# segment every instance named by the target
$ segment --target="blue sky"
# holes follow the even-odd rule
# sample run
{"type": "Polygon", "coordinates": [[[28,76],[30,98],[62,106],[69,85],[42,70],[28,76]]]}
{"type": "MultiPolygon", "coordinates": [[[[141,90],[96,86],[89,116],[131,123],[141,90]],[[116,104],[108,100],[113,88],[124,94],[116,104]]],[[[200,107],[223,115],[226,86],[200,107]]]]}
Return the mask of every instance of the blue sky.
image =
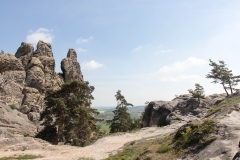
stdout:
{"type": "Polygon", "coordinates": [[[66,57],[69,48],[74,48],[78,54],[78,60],[80,63],[85,80],[90,82],[91,85],[95,86],[93,106],[116,106],[116,101],[115,96],[117,90],[121,90],[127,101],[136,105],[143,105],[145,101],[160,100],[171,100],[177,95],[188,93],[188,89],[193,89],[195,83],[200,83],[205,89],[206,95],[224,92],[220,84],[212,84],[210,80],[204,77],[212,69],[208,64],[208,60],[212,59],[213,61],[224,60],[229,68],[233,70],[234,74],[240,74],[240,65],[239,61],[240,57],[240,1],[236,0],[222,1],[224,0],[170,0],[166,1],[160,0],[91,0],[44,0],[40,1],[22,0],[0,0],[0,48],[6,52],[15,54],[21,43],[25,41],[31,43],[35,46],[38,40],[43,40],[52,44],[53,51],[56,62],[56,71],[60,72],[60,63],[62,59],[66,57]]]}

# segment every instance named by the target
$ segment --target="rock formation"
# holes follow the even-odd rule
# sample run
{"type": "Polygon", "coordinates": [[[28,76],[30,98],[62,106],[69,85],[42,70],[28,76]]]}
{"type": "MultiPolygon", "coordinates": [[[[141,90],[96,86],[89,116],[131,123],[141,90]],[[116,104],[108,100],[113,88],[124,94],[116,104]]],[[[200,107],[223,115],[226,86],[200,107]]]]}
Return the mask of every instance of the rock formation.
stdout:
{"type": "Polygon", "coordinates": [[[67,56],[67,58],[63,59],[61,63],[61,68],[63,72],[63,77],[65,82],[69,82],[75,80],[83,81],[83,77],[80,67],[79,63],[77,61],[77,55],[75,50],[73,49],[69,49],[67,56]]]}
{"type": "Polygon", "coordinates": [[[162,126],[163,126],[167,125],[171,123],[171,120],[178,119],[187,120],[185,121],[197,119],[203,117],[204,117],[208,110],[211,106],[219,103],[225,99],[226,95],[224,94],[214,94],[206,97],[199,103],[196,99],[192,98],[190,94],[186,94],[175,98],[171,101],[153,101],[149,103],[145,110],[143,117],[143,127],[149,127],[153,125],[162,126]]]}
{"type": "Polygon", "coordinates": [[[22,42],[15,55],[11,54],[0,54],[0,101],[4,105],[9,106],[13,104],[16,106],[17,110],[27,115],[25,116],[35,123],[39,121],[40,113],[45,107],[44,97],[45,97],[46,90],[51,89],[55,90],[60,88],[63,83],[68,82],[75,80],[79,80],[83,81],[83,76],[80,67],[80,65],[77,61],[77,55],[74,49],[69,49],[67,56],[61,63],[63,74],[57,74],[55,71],[55,61],[53,55],[51,44],[39,40],[35,52],[32,44],[22,42]]]}

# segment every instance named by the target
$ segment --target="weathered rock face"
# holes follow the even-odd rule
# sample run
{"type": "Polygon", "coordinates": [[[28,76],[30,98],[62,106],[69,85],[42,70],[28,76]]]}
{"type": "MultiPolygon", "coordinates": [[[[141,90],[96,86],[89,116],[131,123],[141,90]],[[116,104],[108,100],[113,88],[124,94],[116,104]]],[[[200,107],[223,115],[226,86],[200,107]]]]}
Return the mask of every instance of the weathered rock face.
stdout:
{"type": "Polygon", "coordinates": [[[167,117],[172,111],[174,107],[178,104],[177,101],[152,101],[154,102],[150,102],[146,108],[145,111],[143,118],[144,119],[143,124],[144,127],[146,127],[154,125],[154,124],[159,126],[163,126],[169,124],[169,122],[167,122],[167,117]]]}
{"type": "Polygon", "coordinates": [[[18,108],[21,104],[21,102],[23,97],[22,90],[24,85],[24,81],[26,76],[26,74],[22,65],[19,61],[14,55],[10,54],[3,54],[1,55],[0,56],[0,101],[1,101],[6,104],[15,104],[18,108]]]}
{"type": "Polygon", "coordinates": [[[0,55],[0,100],[7,105],[15,104],[19,109],[22,113],[27,114],[30,119],[34,121],[37,121],[39,117],[39,113],[44,109],[44,101],[45,93],[47,89],[59,89],[66,79],[66,83],[67,82],[75,80],[83,80],[82,75],[75,50],[69,49],[67,56],[63,62],[63,67],[64,77],[55,73],[55,61],[53,55],[51,44],[39,41],[35,52],[32,44],[22,42],[15,55],[9,54],[4,54],[0,55]]]}
{"type": "MultiPolygon", "coordinates": [[[[45,93],[47,89],[59,89],[62,84],[64,83],[55,72],[55,61],[53,57],[52,48],[50,44],[42,41],[38,41],[37,48],[35,52],[29,52],[30,55],[26,56],[29,58],[28,62],[25,67],[26,75],[25,83],[25,87],[23,90],[24,98],[22,99],[22,103],[20,108],[19,110],[23,113],[27,114],[29,119],[32,121],[36,122],[38,121],[40,117],[40,113],[45,107],[44,101],[45,93]]],[[[19,60],[23,59],[22,56],[24,54],[19,54],[19,60]]],[[[29,44],[24,46],[30,48],[29,44]]]]}
{"type": "Polygon", "coordinates": [[[38,58],[33,57],[27,67],[26,76],[26,86],[30,87],[35,88],[41,93],[44,93],[45,89],[45,79],[43,70],[43,66],[41,62],[38,58]]]}
{"type": "Polygon", "coordinates": [[[33,136],[36,134],[37,130],[37,128],[33,125],[31,121],[29,121],[26,115],[22,113],[15,109],[10,108],[9,106],[4,104],[0,102],[0,129],[4,129],[4,128],[9,131],[7,132],[23,135],[29,135],[33,136]]]}
{"type": "Polygon", "coordinates": [[[33,54],[33,57],[45,56],[49,57],[53,57],[53,54],[51,44],[49,43],[44,42],[40,40],[37,45],[37,49],[36,50],[33,54]]]}
{"type": "Polygon", "coordinates": [[[1,74],[6,71],[24,71],[23,65],[19,61],[14,55],[10,54],[1,54],[0,57],[0,72],[1,74]]]}
{"type": "Polygon", "coordinates": [[[225,99],[226,95],[224,94],[215,94],[205,97],[200,103],[196,100],[198,99],[191,98],[191,95],[187,94],[186,95],[182,95],[178,97],[177,97],[171,101],[154,101],[149,103],[145,110],[143,117],[143,127],[149,127],[153,125],[162,126],[170,124],[172,120],[176,119],[180,119],[188,121],[189,120],[193,120],[198,119],[202,117],[204,117],[208,110],[211,106],[219,103],[225,99]]]}
{"type": "Polygon", "coordinates": [[[64,58],[61,63],[61,68],[63,72],[63,77],[65,82],[69,82],[74,80],[83,81],[83,76],[80,68],[80,64],[77,61],[77,55],[75,50],[73,49],[69,49],[68,53],[67,54],[67,58],[64,58]]]}
{"type": "Polygon", "coordinates": [[[17,57],[21,62],[24,68],[26,68],[27,64],[28,64],[29,60],[31,60],[33,54],[34,48],[32,45],[32,44],[24,42],[22,42],[20,47],[18,49],[15,55],[15,57],[17,57]]]}
{"type": "Polygon", "coordinates": [[[64,82],[69,82],[75,80],[79,80],[83,81],[83,77],[81,72],[79,63],[77,61],[77,55],[74,49],[69,49],[67,56],[62,62],[63,74],[57,74],[55,71],[55,61],[53,55],[51,44],[39,41],[37,47],[35,51],[32,45],[28,43],[22,42],[15,55],[11,54],[1,54],[0,57],[0,127],[0,131],[5,129],[9,130],[8,126],[13,128],[14,132],[16,131],[22,132],[26,131],[26,133],[32,135],[37,132],[34,131],[39,124],[40,113],[45,109],[45,103],[44,99],[46,91],[49,89],[58,90],[64,82]],[[14,104],[16,106],[16,110],[9,109],[9,106],[14,104]],[[16,113],[20,115],[22,116],[16,116],[16,113]]]}

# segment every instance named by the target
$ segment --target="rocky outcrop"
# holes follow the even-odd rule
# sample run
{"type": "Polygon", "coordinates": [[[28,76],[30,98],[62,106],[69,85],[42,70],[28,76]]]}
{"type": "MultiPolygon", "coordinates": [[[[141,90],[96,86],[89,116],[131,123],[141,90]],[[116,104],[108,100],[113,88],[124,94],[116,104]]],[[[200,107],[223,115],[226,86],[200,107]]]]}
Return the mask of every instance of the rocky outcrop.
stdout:
{"type": "Polygon", "coordinates": [[[145,110],[143,117],[143,127],[149,127],[153,125],[162,126],[170,124],[172,120],[180,119],[183,120],[187,121],[191,120],[195,120],[205,116],[208,110],[211,106],[219,103],[225,99],[226,95],[224,94],[214,94],[206,97],[200,101],[200,104],[196,99],[191,97],[191,95],[187,94],[183,95],[181,95],[175,98],[171,101],[153,101],[149,103],[145,110]]]}
{"type": "Polygon", "coordinates": [[[11,107],[0,102],[0,130],[6,130],[10,133],[12,134],[27,135],[33,136],[36,134],[37,130],[37,128],[33,125],[31,121],[28,120],[28,117],[17,110],[11,107]]]}
{"type": "Polygon", "coordinates": [[[7,71],[24,71],[23,65],[19,61],[14,55],[10,54],[1,54],[0,57],[0,72],[1,74],[7,71]]]}
{"type": "Polygon", "coordinates": [[[14,55],[10,54],[1,54],[0,57],[0,101],[6,104],[15,104],[18,108],[21,104],[21,102],[23,97],[22,90],[24,86],[24,83],[26,75],[24,68],[21,63],[14,55]]]}
{"type": "Polygon", "coordinates": [[[62,62],[61,68],[63,69],[63,74],[57,74],[55,71],[55,61],[53,56],[52,47],[50,43],[39,41],[35,52],[32,44],[22,42],[15,55],[11,54],[0,54],[0,101],[4,104],[9,106],[14,104],[19,111],[26,115],[31,121],[36,122],[39,120],[40,114],[45,107],[44,97],[47,90],[51,89],[55,90],[60,88],[63,83],[68,82],[75,80],[79,80],[83,81],[83,77],[81,72],[79,63],[77,61],[77,54],[74,49],[69,49],[67,56],[62,62]]]}
{"type": "MultiPolygon", "coordinates": [[[[40,112],[45,108],[44,99],[45,93],[47,89],[59,89],[61,85],[63,83],[55,72],[55,62],[51,48],[51,45],[42,41],[39,41],[37,47],[36,51],[32,53],[31,60],[30,58],[25,68],[26,74],[25,84],[25,88],[23,90],[24,98],[23,98],[21,106],[19,110],[23,113],[28,115],[28,117],[31,121],[36,122],[39,120],[40,116],[40,112]]],[[[19,56],[20,60],[23,57],[19,56]]]]}
{"type": "Polygon", "coordinates": [[[24,42],[22,42],[20,47],[18,49],[15,55],[15,57],[19,59],[25,69],[27,65],[29,61],[30,60],[31,60],[33,54],[34,48],[32,45],[32,44],[24,42]]]}
{"type": "Polygon", "coordinates": [[[37,45],[37,49],[36,50],[33,54],[33,57],[45,56],[49,57],[53,57],[53,54],[51,44],[49,43],[44,42],[40,40],[37,45]]]}
{"type": "Polygon", "coordinates": [[[73,49],[69,49],[68,53],[67,54],[67,58],[64,58],[61,63],[61,68],[63,72],[63,77],[65,82],[69,82],[74,80],[83,81],[83,76],[80,68],[80,64],[77,61],[77,55],[75,50],[73,49]]]}

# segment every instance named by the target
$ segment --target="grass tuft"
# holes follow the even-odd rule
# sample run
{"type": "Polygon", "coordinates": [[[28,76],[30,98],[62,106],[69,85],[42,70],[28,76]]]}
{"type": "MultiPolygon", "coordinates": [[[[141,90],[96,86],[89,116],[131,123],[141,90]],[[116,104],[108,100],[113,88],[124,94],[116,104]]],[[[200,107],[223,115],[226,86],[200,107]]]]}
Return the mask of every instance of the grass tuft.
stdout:
{"type": "Polygon", "coordinates": [[[17,155],[6,157],[4,157],[0,158],[0,160],[17,160],[32,159],[43,158],[43,156],[39,155],[31,155],[25,154],[27,155],[21,155],[17,156],[17,155]]]}
{"type": "Polygon", "coordinates": [[[165,153],[169,152],[172,148],[167,144],[164,144],[160,146],[158,150],[158,153],[165,153]]]}
{"type": "Polygon", "coordinates": [[[17,109],[16,105],[14,104],[12,104],[10,105],[11,109],[17,109]]]}
{"type": "Polygon", "coordinates": [[[233,106],[237,106],[240,102],[240,96],[238,96],[231,98],[227,98],[223,101],[220,103],[216,105],[213,105],[208,111],[207,115],[204,117],[208,117],[219,111],[221,111],[233,106]]]}

